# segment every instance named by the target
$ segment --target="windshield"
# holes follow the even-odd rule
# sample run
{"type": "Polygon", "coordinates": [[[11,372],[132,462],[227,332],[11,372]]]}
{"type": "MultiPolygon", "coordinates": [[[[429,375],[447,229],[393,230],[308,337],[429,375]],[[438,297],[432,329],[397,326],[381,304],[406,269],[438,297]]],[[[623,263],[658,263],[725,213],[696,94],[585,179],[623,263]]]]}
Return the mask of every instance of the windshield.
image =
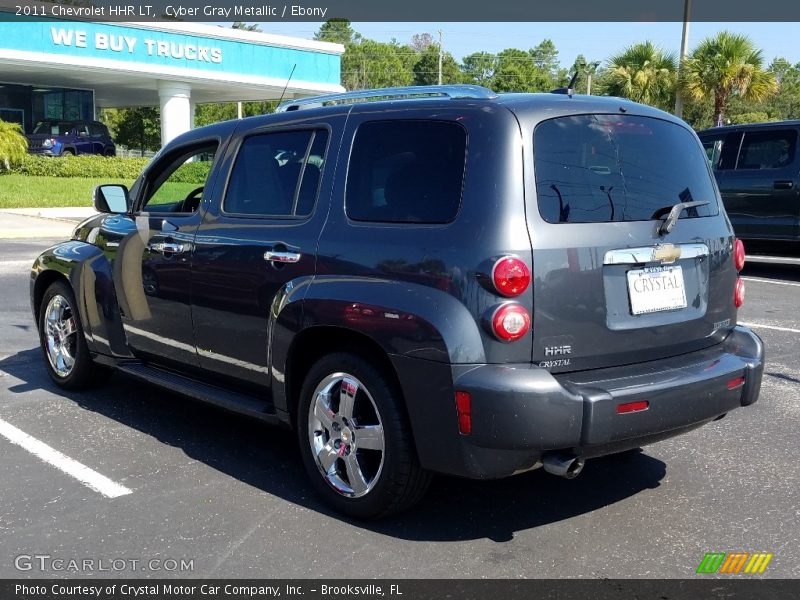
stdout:
{"type": "Polygon", "coordinates": [[[74,123],[61,121],[42,121],[37,124],[33,132],[34,134],[55,135],[64,135],[68,134],[74,126],[74,123]]]}
{"type": "Polygon", "coordinates": [[[539,211],[546,221],[552,223],[577,223],[650,220],[663,217],[673,205],[683,202],[704,201],[710,204],[685,210],[683,216],[695,217],[717,215],[718,207],[715,192],[704,151],[691,132],[676,124],[649,117],[617,115],[580,115],[547,120],[537,126],[534,135],[535,170],[539,211]]]}

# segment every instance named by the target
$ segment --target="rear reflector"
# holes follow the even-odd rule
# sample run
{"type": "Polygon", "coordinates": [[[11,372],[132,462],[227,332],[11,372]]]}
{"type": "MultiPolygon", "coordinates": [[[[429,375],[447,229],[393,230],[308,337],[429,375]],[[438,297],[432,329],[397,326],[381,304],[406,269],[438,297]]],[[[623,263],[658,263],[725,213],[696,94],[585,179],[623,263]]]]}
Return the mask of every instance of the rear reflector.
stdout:
{"type": "Polygon", "coordinates": [[[530,329],[531,321],[529,313],[522,305],[514,303],[507,303],[499,307],[493,314],[491,318],[491,323],[492,329],[496,337],[502,341],[507,342],[512,342],[518,340],[527,334],[530,329]]]}
{"type": "Polygon", "coordinates": [[[739,308],[743,305],[745,296],[745,287],[744,280],[740,278],[737,278],[734,291],[734,304],[736,308],[739,308]]]}
{"type": "Polygon", "coordinates": [[[737,271],[741,271],[745,264],[746,256],[744,244],[740,239],[736,239],[734,243],[734,261],[735,267],[737,271]]]}
{"type": "Polygon", "coordinates": [[[649,401],[641,400],[617,405],[617,413],[622,414],[641,411],[646,410],[649,406],[649,401]]]}
{"type": "Polygon", "coordinates": [[[455,393],[459,432],[464,435],[469,435],[471,432],[471,397],[469,392],[457,391],[455,393]]]}
{"type": "Polygon", "coordinates": [[[745,381],[745,377],[741,376],[730,380],[727,384],[727,389],[732,390],[744,385],[745,381]]]}

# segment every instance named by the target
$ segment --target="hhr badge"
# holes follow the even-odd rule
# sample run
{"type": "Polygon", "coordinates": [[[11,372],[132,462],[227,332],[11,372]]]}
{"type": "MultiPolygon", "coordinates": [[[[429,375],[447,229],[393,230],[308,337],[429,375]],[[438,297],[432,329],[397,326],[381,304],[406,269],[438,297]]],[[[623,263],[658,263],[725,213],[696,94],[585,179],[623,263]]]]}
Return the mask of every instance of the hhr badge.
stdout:
{"type": "Polygon", "coordinates": [[[550,346],[544,348],[544,353],[546,357],[555,356],[566,356],[572,353],[572,345],[562,345],[560,346],[550,346]]]}

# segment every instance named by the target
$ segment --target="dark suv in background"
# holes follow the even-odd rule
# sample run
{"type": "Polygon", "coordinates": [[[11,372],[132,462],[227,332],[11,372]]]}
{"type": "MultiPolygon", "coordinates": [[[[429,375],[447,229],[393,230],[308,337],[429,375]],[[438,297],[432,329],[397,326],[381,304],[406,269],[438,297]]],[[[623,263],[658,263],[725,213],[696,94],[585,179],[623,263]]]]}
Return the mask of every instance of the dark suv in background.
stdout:
{"type": "Polygon", "coordinates": [[[29,153],[50,156],[57,156],[87,154],[92,154],[106,156],[116,156],[116,148],[107,128],[104,124],[96,121],[52,120],[45,120],[37,123],[32,134],[27,134],[29,153]]]}
{"type": "Polygon", "coordinates": [[[800,154],[797,150],[800,121],[786,121],[712,128],[699,133],[716,178],[724,204],[737,236],[747,240],[772,241],[800,241],[800,154]]]}
{"type": "Polygon", "coordinates": [[[487,480],[541,467],[564,478],[577,476],[587,458],[623,451],[689,431],[757,400],[763,368],[762,340],[736,320],[743,298],[744,247],[734,238],[697,135],[684,122],[659,110],[620,99],[564,94],[497,94],[471,85],[369,91],[292,101],[275,113],[191,130],[166,145],[129,190],[112,184],[96,189],[95,206],[102,213],[78,225],[71,240],[48,249],[34,262],[30,290],[46,367],[56,384],[73,389],[100,382],[111,367],[134,378],[296,431],[305,466],[318,492],[339,511],[374,518],[406,508],[422,497],[433,471],[487,480]]]}

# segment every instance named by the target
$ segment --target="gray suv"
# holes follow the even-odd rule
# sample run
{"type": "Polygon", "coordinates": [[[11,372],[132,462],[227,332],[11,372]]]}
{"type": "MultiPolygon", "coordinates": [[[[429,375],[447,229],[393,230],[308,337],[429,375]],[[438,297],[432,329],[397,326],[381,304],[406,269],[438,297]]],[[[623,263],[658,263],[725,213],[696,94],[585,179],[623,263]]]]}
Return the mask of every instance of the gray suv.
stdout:
{"type": "Polygon", "coordinates": [[[276,114],[200,127],[166,144],[131,187],[101,186],[94,197],[99,214],[78,226],[71,240],[46,250],[33,265],[30,293],[46,366],[55,383],[72,389],[98,383],[110,370],[294,431],[313,487],[337,510],[360,517],[378,517],[409,507],[423,495],[433,472],[483,479],[499,478],[540,467],[558,476],[576,477],[588,458],[632,449],[700,427],[758,399],[763,367],[762,340],[736,320],[743,298],[744,247],[733,235],[699,139],[683,121],[658,110],[619,99],[563,94],[497,94],[477,86],[445,86],[359,92],[288,102],[276,114]]]}

